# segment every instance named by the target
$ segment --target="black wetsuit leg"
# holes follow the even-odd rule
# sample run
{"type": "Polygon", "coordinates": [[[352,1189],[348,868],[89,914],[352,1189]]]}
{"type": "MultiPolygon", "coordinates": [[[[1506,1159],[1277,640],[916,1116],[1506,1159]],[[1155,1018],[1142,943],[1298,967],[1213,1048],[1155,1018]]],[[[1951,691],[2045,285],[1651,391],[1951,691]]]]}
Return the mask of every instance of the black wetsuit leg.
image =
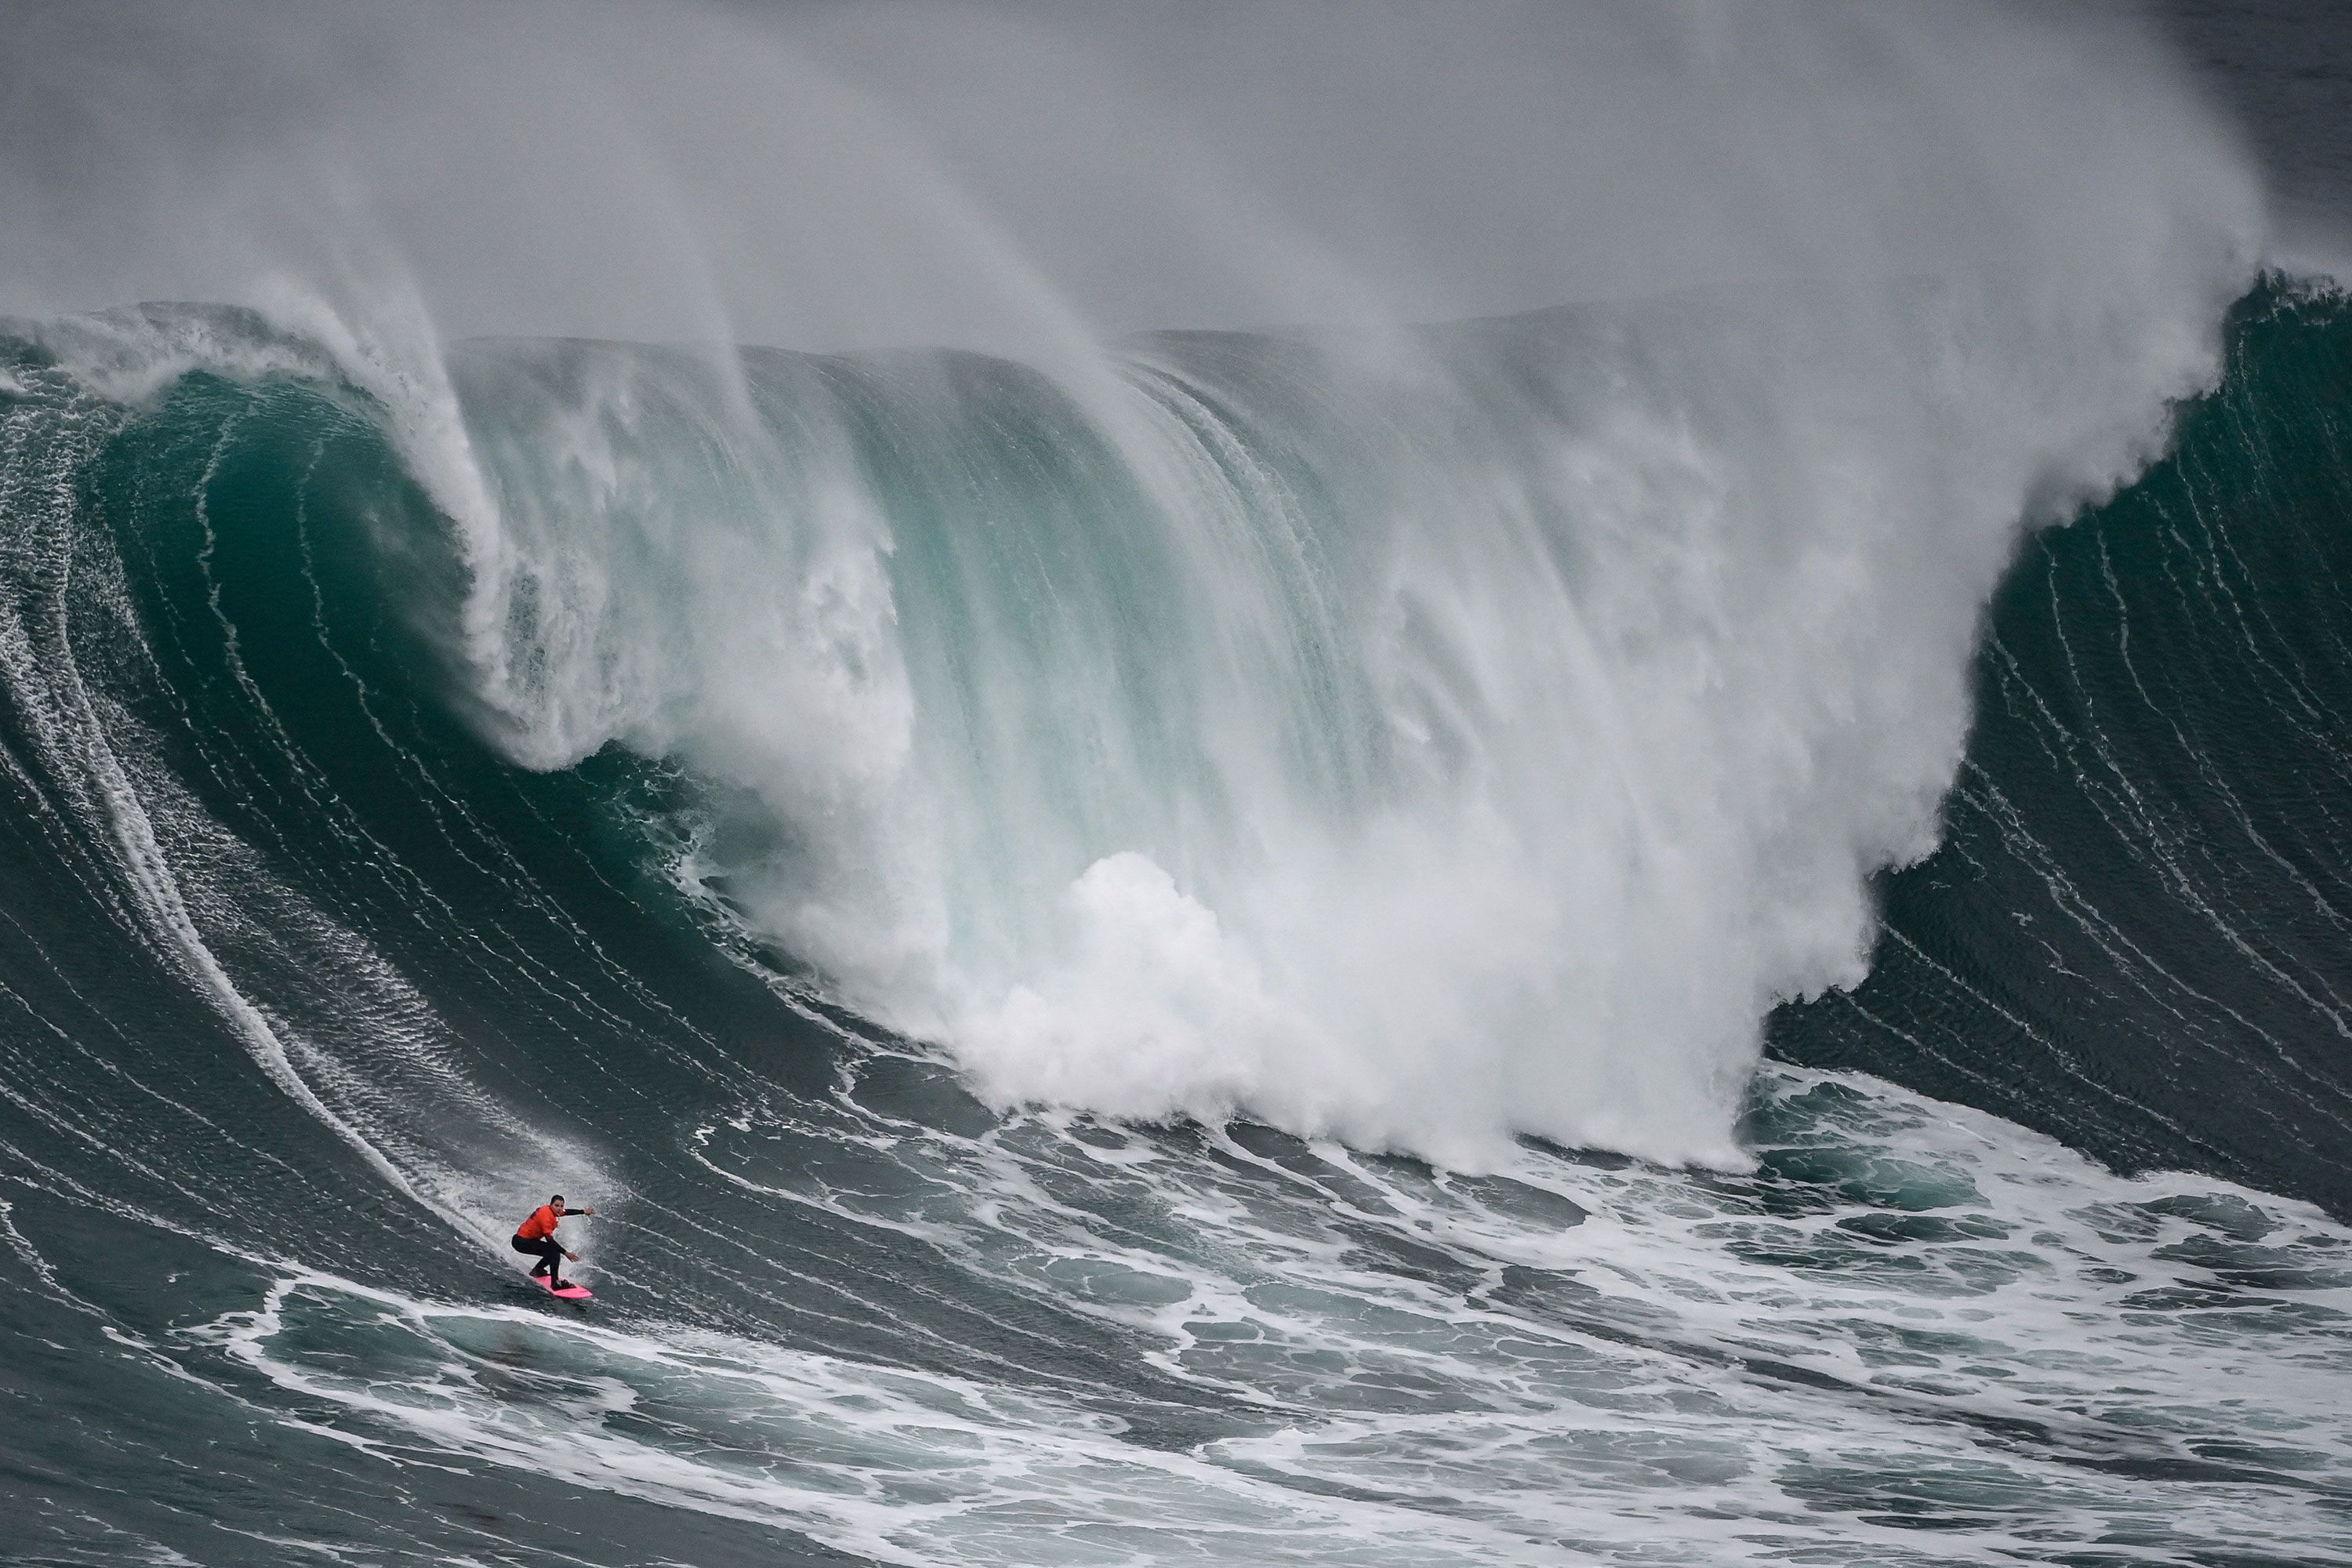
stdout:
{"type": "Polygon", "coordinates": [[[541,1263],[530,1270],[531,1277],[546,1276],[552,1281],[560,1279],[560,1263],[563,1256],[562,1247],[551,1237],[530,1239],[518,1234],[512,1239],[513,1249],[520,1253],[538,1255],[541,1259],[541,1263]]]}

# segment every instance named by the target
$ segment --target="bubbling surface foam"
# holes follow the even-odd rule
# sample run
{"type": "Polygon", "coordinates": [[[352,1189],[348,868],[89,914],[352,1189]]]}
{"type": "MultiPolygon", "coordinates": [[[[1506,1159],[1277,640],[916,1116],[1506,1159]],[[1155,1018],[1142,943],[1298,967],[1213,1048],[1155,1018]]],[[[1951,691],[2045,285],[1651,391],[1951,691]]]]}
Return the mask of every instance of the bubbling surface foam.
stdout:
{"type": "Polygon", "coordinates": [[[1758,1174],[1726,1178],[1594,1163],[1525,1147],[1495,1174],[1474,1178],[1241,1126],[1200,1137],[1123,1130],[1083,1118],[1013,1118],[976,1138],[911,1119],[862,1080],[929,1067],[873,1057],[826,1110],[748,1102],[689,1140],[711,1176],[764,1200],[952,1259],[959,1273],[1102,1320],[1150,1371],[1214,1404],[1214,1416],[1076,1374],[1058,1389],[796,1351],[789,1326],[803,1310],[787,1279],[744,1281],[782,1335],[753,1341],[691,1329],[693,1282],[628,1281],[667,1303],[663,1319],[603,1326],[525,1310],[415,1300],[319,1274],[285,1275],[257,1309],[230,1313],[167,1349],[196,1368],[221,1353],[366,1449],[563,1472],[601,1489],[810,1538],[870,1561],[1097,1563],[1188,1561],[1205,1547],[1248,1562],[1492,1563],[1551,1551],[1604,1563],[1990,1563],[2074,1551],[2138,1563],[2194,1563],[2231,1549],[2306,1560],[2352,1470],[2337,1413],[2352,1373],[2342,1327],[2352,1300],[2352,1238],[2308,1208],[2190,1177],[2115,1178],[2017,1129],[1855,1078],[1775,1072],[1759,1101],[1758,1174]]]}

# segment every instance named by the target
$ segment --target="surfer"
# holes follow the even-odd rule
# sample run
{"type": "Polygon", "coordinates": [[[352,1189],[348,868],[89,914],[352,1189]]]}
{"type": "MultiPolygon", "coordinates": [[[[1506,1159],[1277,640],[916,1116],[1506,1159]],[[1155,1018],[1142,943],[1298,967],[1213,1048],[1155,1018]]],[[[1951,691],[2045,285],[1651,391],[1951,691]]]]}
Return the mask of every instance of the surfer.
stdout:
{"type": "Polygon", "coordinates": [[[567,1211],[563,1196],[559,1194],[536,1210],[519,1226],[511,1244],[518,1253],[537,1255],[541,1261],[530,1271],[532,1278],[547,1276],[549,1290],[562,1290],[568,1286],[560,1277],[560,1258],[578,1262],[579,1254],[563,1248],[554,1237],[555,1229],[569,1212],[591,1217],[595,1212],[593,1206],[576,1211],[567,1211]]]}

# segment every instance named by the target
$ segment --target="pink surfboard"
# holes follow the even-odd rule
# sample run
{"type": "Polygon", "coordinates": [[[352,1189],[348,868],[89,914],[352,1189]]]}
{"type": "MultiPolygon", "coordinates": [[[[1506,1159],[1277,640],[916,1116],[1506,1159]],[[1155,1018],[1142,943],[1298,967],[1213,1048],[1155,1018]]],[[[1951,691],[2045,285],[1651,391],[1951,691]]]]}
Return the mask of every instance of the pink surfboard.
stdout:
{"type": "Polygon", "coordinates": [[[593,1299],[593,1292],[574,1282],[567,1282],[560,1289],[553,1287],[545,1276],[533,1276],[532,1281],[551,1295],[559,1299],[572,1300],[583,1300],[593,1299]]]}

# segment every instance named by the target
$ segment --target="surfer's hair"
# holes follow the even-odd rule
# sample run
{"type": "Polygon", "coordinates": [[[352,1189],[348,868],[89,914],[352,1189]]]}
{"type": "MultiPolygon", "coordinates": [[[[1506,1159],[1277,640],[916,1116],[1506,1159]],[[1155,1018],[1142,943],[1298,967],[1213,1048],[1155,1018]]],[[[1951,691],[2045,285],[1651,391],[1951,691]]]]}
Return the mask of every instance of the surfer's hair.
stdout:
{"type": "Polygon", "coordinates": [[[552,1204],[564,1202],[562,1194],[557,1194],[552,1195],[550,1201],[552,1204]]]}

